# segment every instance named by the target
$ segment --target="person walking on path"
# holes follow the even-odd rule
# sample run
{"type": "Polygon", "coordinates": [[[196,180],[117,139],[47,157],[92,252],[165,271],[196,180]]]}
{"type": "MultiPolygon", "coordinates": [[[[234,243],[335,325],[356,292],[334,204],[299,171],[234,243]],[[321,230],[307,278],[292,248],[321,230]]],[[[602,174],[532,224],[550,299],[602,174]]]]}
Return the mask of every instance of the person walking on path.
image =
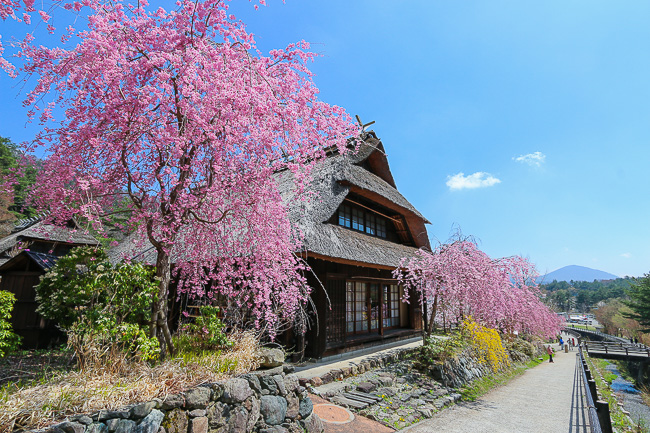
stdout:
{"type": "Polygon", "coordinates": [[[553,348],[552,350],[551,345],[547,345],[549,346],[546,346],[547,352],[549,356],[549,363],[553,363],[553,348]]]}

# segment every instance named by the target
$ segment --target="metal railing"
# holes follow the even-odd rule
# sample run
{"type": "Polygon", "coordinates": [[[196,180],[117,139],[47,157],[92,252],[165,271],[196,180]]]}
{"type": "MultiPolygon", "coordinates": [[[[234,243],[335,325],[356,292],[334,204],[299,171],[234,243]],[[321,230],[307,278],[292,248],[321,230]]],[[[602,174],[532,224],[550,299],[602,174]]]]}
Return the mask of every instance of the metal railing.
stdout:
{"type": "Polygon", "coordinates": [[[589,353],[594,351],[599,352],[604,352],[605,354],[618,355],[624,355],[630,357],[650,357],[650,348],[642,345],[638,345],[631,343],[603,342],[591,341],[584,341],[585,350],[589,353]]]}
{"type": "Polygon", "coordinates": [[[581,346],[578,348],[581,371],[585,392],[586,401],[588,407],[590,431],[593,433],[613,433],[612,429],[609,405],[606,401],[599,400],[595,381],[587,364],[581,346]]]}
{"type": "Polygon", "coordinates": [[[598,336],[606,340],[625,343],[630,341],[621,337],[617,337],[612,335],[603,333],[599,331],[594,331],[581,328],[577,328],[572,326],[565,325],[564,330],[565,332],[569,331],[583,333],[598,336]]]}

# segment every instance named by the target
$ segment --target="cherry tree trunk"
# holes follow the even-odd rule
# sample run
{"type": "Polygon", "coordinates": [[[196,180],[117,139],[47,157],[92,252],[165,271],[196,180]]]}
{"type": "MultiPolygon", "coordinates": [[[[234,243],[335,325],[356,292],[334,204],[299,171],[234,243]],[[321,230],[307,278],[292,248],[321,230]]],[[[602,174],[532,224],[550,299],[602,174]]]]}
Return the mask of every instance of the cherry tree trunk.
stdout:
{"type": "Polygon", "coordinates": [[[167,319],[169,286],[171,279],[171,259],[168,253],[161,248],[158,248],[158,255],[156,265],[156,277],[159,283],[158,296],[156,301],[153,306],[150,327],[150,337],[155,337],[160,341],[161,347],[161,354],[164,359],[167,350],[172,356],[175,351],[167,319]]]}

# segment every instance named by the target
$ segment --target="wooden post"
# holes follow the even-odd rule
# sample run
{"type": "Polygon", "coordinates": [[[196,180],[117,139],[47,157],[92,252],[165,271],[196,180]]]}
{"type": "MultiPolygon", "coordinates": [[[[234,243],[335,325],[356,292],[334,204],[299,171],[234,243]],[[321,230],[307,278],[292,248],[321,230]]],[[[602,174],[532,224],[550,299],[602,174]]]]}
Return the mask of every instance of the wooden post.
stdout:
{"type": "Polygon", "coordinates": [[[597,401],[598,399],[596,384],[595,380],[591,379],[588,380],[588,385],[592,398],[593,401],[597,401]]]}
{"type": "Polygon", "coordinates": [[[595,401],[595,405],[602,433],[613,433],[609,408],[608,402],[600,400],[595,401]]]}

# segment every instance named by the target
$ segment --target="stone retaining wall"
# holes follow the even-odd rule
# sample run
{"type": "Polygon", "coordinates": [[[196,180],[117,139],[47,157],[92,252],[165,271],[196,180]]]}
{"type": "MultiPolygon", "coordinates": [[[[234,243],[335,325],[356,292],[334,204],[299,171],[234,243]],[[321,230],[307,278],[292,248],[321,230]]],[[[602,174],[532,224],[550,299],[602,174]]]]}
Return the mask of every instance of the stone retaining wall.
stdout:
{"type": "Polygon", "coordinates": [[[285,374],[281,366],[270,370],[255,372],[220,382],[201,385],[185,392],[115,410],[103,410],[95,413],[72,416],[66,421],[42,430],[32,431],[42,433],[216,433],[236,432],[285,433],[306,431],[310,433],[322,433],[323,427],[322,422],[312,410],[313,405],[305,388],[299,384],[298,378],[293,374],[285,374]]]}
{"type": "Polygon", "coordinates": [[[300,385],[317,387],[335,381],[358,375],[371,370],[393,364],[402,360],[418,349],[416,348],[412,349],[396,349],[388,352],[384,352],[373,356],[368,356],[360,363],[338,369],[333,369],[328,372],[321,375],[309,378],[300,378],[300,385]]]}
{"type": "Polygon", "coordinates": [[[475,380],[491,373],[489,366],[482,364],[474,355],[470,349],[462,353],[456,358],[451,357],[443,363],[437,364],[432,364],[429,368],[429,373],[432,378],[449,388],[459,388],[466,384],[470,383],[475,380]]]}

